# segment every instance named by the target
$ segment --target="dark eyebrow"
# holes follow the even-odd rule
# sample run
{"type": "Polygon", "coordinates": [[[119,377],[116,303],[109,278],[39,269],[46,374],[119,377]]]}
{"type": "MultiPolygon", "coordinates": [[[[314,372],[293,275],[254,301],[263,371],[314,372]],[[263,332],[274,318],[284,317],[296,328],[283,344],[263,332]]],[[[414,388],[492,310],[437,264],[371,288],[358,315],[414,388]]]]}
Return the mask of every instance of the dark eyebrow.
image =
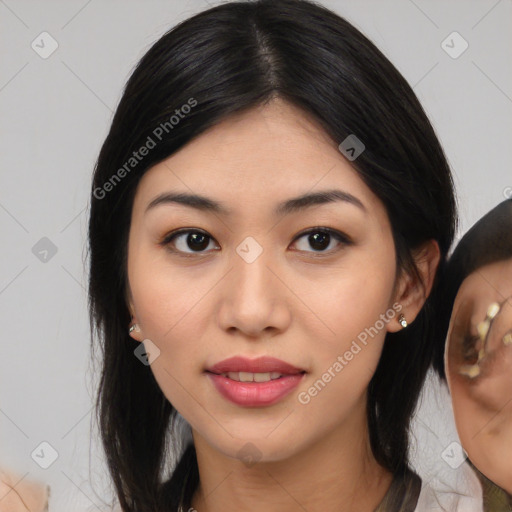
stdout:
{"type": "Polygon", "coordinates": [[[275,216],[280,216],[305,209],[312,206],[341,201],[351,204],[359,208],[366,213],[367,211],[362,202],[355,196],[347,192],[341,190],[331,189],[333,190],[328,190],[305,194],[296,198],[291,199],[279,204],[274,211],[275,216]]]}
{"type": "MultiPolygon", "coordinates": [[[[340,190],[333,189],[312,193],[308,193],[295,198],[290,199],[278,204],[273,213],[277,216],[281,216],[300,211],[313,206],[340,201],[354,205],[366,213],[368,211],[363,204],[358,198],[347,192],[340,190]]],[[[145,212],[161,204],[182,204],[197,209],[201,211],[212,212],[224,215],[229,215],[233,212],[221,203],[207,197],[195,194],[166,192],[159,195],[152,200],[146,208],[145,212]]]]}

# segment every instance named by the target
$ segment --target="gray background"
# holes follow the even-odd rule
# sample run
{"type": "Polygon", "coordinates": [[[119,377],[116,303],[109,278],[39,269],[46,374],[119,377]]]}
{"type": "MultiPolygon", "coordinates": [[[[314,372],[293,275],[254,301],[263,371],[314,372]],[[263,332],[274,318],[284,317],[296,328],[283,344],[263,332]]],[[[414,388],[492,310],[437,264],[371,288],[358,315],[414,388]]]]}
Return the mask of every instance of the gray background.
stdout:
{"type": "MultiPolygon", "coordinates": [[[[1,230],[0,301],[2,344],[0,367],[0,466],[19,472],[22,477],[51,484],[50,511],[100,510],[107,492],[102,455],[95,435],[90,433],[94,380],[90,362],[86,293],[87,272],[85,256],[89,188],[93,166],[124,85],[134,65],[156,39],[177,22],[216,3],[203,0],[179,1],[46,1],[0,0],[1,75],[0,80],[0,179],[0,226],[1,230]],[[58,452],[58,457],[48,469],[42,469],[30,455],[45,440],[58,452]],[[30,45],[46,30],[58,43],[57,51],[44,60],[30,45]]],[[[324,4],[348,19],[376,43],[412,85],[435,128],[454,172],[460,205],[461,223],[459,237],[482,215],[512,193],[512,72],[511,45],[512,4],[510,0],[437,1],[415,0],[358,1],[324,0],[324,4]],[[454,30],[461,34],[470,46],[457,58],[450,57],[441,44],[454,30]]],[[[454,37],[448,40],[452,53],[462,48],[454,37]]]]}

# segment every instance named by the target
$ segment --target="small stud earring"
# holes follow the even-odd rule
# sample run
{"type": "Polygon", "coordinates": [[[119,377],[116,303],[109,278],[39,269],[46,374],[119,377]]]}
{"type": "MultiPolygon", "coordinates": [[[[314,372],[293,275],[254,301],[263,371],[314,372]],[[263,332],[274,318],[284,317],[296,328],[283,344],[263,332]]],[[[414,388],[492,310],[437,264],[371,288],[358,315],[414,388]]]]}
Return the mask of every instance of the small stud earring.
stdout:
{"type": "Polygon", "coordinates": [[[398,322],[399,322],[402,328],[406,328],[408,324],[403,314],[400,314],[399,319],[398,317],[398,322]]]}
{"type": "Polygon", "coordinates": [[[140,332],[140,328],[139,328],[138,324],[134,324],[129,327],[129,333],[134,332],[132,331],[140,332]]]}

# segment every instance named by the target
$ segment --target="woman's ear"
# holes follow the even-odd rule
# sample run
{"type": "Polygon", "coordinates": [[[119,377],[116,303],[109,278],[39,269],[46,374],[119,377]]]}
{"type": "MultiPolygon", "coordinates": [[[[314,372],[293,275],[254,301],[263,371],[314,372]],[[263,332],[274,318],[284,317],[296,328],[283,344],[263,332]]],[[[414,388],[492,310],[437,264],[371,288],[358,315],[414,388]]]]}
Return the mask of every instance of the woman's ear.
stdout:
{"type": "Polygon", "coordinates": [[[403,316],[408,325],[413,322],[422,308],[430,293],[433,285],[436,273],[440,260],[440,250],[437,241],[432,239],[428,241],[412,252],[415,263],[418,271],[418,275],[404,271],[400,277],[394,301],[398,303],[402,306],[400,312],[395,321],[388,323],[388,332],[395,332],[403,328],[399,319],[403,316]]]}

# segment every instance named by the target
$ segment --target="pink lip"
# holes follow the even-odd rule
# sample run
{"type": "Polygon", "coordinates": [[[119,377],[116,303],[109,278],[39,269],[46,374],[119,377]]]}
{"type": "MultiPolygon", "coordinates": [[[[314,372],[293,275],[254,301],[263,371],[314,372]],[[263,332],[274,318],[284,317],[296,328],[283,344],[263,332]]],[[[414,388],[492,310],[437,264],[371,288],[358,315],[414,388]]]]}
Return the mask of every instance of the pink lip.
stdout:
{"type": "Polygon", "coordinates": [[[288,375],[298,374],[304,371],[290,364],[278,359],[266,356],[263,356],[256,359],[250,359],[240,356],[236,356],[219,362],[206,370],[210,372],[218,374],[232,372],[247,372],[256,373],[277,372],[288,375]]]}
{"type": "Polygon", "coordinates": [[[306,372],[278,359],[267,357],[262,357],[252,360],[242,357],[233,357],[220,362],[208,369],[207,374],[221,395],[237,405],[252,407],[272,405],[288,395],[300,382],[306,372]],[[280,378],[265,382],[240,382],[220,375],[220,373],[239,372],[264,373],[277,372],[283,374],[280,378]]]}

